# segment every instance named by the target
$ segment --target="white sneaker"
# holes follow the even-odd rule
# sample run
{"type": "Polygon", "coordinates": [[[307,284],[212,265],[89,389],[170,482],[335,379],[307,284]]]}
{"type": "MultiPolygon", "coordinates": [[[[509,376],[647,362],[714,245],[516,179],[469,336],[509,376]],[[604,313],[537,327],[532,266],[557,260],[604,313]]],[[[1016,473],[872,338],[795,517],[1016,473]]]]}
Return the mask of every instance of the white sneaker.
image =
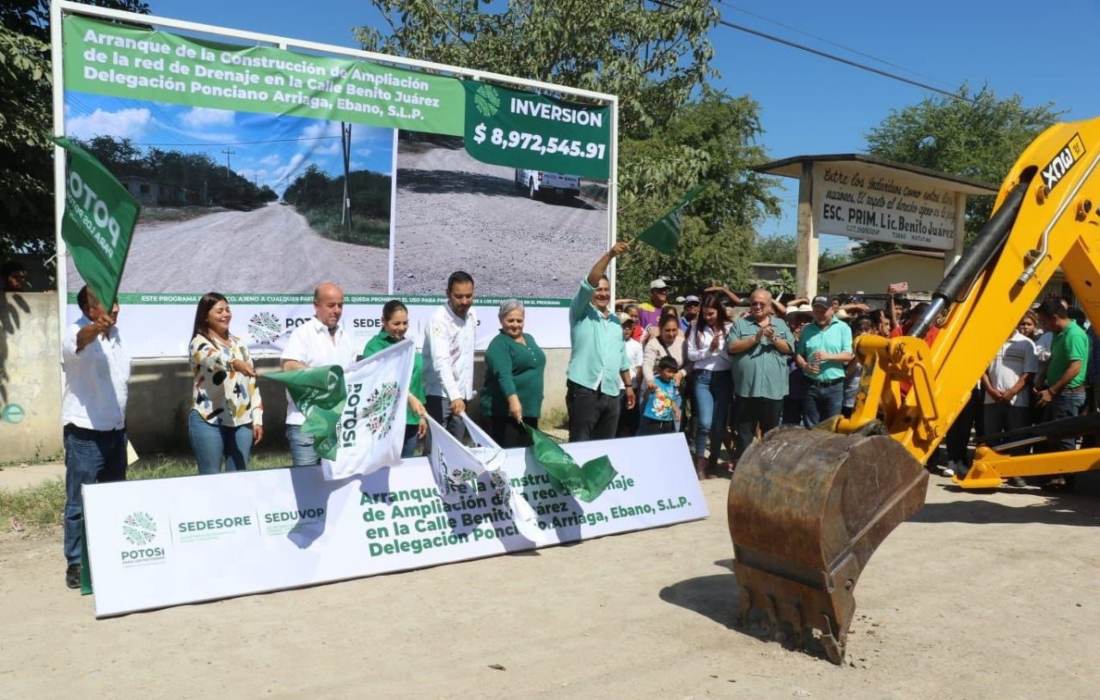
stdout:
{"type": "Polygon", "coordinates": [[[958,464],[953,461],[947,464],[947,465],[940,468],[940,474],[946,478],[950,478],[954,477],[958,468],[958,464]]]}

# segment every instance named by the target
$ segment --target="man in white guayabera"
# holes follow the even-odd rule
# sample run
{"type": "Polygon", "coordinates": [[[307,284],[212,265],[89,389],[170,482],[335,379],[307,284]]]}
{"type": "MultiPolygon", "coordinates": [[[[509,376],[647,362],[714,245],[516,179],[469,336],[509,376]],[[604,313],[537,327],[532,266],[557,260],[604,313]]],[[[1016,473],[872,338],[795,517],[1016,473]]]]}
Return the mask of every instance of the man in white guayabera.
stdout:
{"type": "Polygon", "coordinates": [[[477,321],[473,307],[474,295],[474,280],[467,272],[455,271],[448,278],[446,303],[433,313],[424,339],[423,352],[424,361],[423,372],[426,395],[426,408],[430,416],[460,440],[465,436],[465,427],[460,416],[466,409],[466,403],[473,398],[473,375],[477,321]]]}
{"type": "MultiPolygon", "coordinates": [[[[356,361],[356,348],[350,336],[343,328],[340,322],[343,310],[344,296],[342,289],[336,283],[324,282],[316,287],[314,293],[314,317],[294,330],[288,340],[281,357],[283,371],[335,365],[345,369],[356,361]]],[[[320,460],[314,449],[314,438],[300,430],[306,418],[287,394],[286,434],[290,449],[292,464],[297,467],[319,464],[320,460]]]]}

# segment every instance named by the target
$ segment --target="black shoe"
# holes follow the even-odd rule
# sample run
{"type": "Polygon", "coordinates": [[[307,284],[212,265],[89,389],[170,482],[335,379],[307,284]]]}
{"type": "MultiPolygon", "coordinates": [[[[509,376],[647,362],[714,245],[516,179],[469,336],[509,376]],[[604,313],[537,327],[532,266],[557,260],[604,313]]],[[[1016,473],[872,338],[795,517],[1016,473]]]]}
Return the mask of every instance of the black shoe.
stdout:
{"type": "Polygon", "coordinates": [[[66,586],[71,589],[76,589],[81,587],[81,564],[70,564],[67,568],[65,576],[66,586]]]}

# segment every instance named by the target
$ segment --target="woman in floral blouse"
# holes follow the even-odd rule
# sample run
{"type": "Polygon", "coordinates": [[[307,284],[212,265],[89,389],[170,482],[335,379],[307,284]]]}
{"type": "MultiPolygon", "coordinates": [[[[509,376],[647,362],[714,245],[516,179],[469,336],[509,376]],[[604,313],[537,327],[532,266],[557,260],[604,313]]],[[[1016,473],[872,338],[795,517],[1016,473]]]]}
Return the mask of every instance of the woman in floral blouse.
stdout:
{"type": "Polygon", "coordinates": [[[189,355],[194,376],[193,403],[188,422],[190,441],[198,463],[199,474],[220,473],[224,459],[225,471],[246,470],[252,445],[259,443],[263,436],[261,396],[256,385],[255,370],[247,349],[240,339],[228,333],[232,316],[228,301],[220,293],[210,292],[203,296],[197,307],[189,355]]]}

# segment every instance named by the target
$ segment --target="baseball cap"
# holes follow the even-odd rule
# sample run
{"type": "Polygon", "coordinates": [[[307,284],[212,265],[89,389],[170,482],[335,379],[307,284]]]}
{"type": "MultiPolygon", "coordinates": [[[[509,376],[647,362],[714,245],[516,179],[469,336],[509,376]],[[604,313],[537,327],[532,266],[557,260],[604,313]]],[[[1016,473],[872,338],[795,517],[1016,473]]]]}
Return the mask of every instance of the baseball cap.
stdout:
{"type": "Polygon", "coordinates": [[[829,298],[823,295],[818,295],[813,298],[812,302],[812,306],[815,307],[819,306],[828,307],[832,305],[829,298]]]}
{"type": "Polygon", "coordinates": [[[667,289],[667,285],[663,279],[655,279],[650,284],[650,290],[662,290],[667,289]]]}
{"type": "Polygon", "coordinates": [[[694,304],[700,304],[700,300],[698,296],[694,295],[687,295],[683,300],[683,305],[694,304]]]}

